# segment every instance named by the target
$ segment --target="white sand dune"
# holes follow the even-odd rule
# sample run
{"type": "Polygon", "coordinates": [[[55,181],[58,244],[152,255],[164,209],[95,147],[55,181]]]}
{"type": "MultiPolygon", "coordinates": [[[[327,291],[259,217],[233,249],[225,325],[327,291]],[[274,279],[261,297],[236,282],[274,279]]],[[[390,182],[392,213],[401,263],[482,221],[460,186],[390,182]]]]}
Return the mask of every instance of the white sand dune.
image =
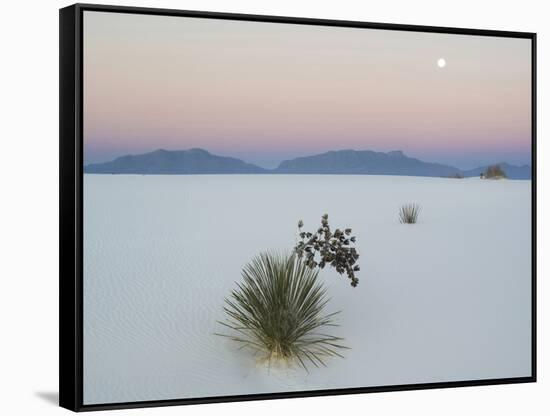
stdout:
{"type": "Polygon", "coordinates": [[[530,181],[495,181],[379,176],[223,175],[179,176],[84,175],[84,404],[326,389],[525,376],[530,375],[530,330],[531,228],[530,181]],[[326,211],[332,226],[353,227],[360,259],[359,287],[351,288],[347,279],[326,268],[320,275],[332,295],[327,311],[342,310],[334,333],[346,338],[345,359],[331,358],[326,369],[268,369],[257,364],[251,354],[213,333],[225,330],[216,321],[223,320],[222,303],[240,277],[241,268],[255,255],[265,249],[291,250],[295,242],[298,219],[304,220],[306,230],[315,228],[326,211]],[[423,206],[418,225],[399,225],[397,213],[401,203],[416,202],[423,206]]]}

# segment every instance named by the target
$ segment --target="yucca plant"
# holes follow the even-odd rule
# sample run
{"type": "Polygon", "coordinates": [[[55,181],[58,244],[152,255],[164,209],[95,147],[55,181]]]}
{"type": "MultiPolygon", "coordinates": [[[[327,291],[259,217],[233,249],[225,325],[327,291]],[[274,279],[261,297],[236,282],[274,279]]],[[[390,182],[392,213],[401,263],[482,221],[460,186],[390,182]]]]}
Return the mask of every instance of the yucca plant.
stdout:
{"type": "Polygon", "coordinates": [[[399,211],[399,217],[400,223],[405,224],[414,224],[417,222],[418,216],[421,210],[420,206],[414,202],[410,204],[402,205],[399,211]]]}
{"type": "Polygon", "coordinates": [[[318,267],[322,269],[327,265],[332,267],[341,275],[346,273],[352,287],[356,287],[359,282],[356,272],[360,271],[360,266],[356,263],[359,258],[359,254],[354,246],[357,237],[352,236],[352,228],[346,228],[342,230],[338,228],[332,231],[328,221],[328,214],[324,214],[321,219],[321,225],[315,232],[307,232],[303,230],[304,223],[301,219],[298,223],[299,235],[300,239],[294,249],[294,253],[300,258],[304,260],[305,265],[313,269],[318,267]]]}
{"type": "Polygon", "coordinates": [[[298,363],[307,370],[307,363],[317,366],[325,364],[325,359],[332,356],[343,356],[337,351],[347,347],[339,343],[344,339],[322,332],[330,327],[336,326],[332,319],[338,312],[325,314],[324,309],[329,300],[324,285],[317,279],[318,271],[307,266],[295,254],[290,256],[268,252],[256,256],[242,271],[242,281],[225,301],[224,311],[227,315],[226,321],[220,323],[233,331],[231,335],[219,334],[239,343],[243,347],[251,348],[270,364],[274,361],[283,361],[289,364],[298,363]]]}
{"type": "Polygon", "coordinates": [[[485,178],[490,179],[498,179],[507,178],[507,176],[505,172],[500,165],[490,165],[492,166],[488,166],[484,174],[485,178]]]}

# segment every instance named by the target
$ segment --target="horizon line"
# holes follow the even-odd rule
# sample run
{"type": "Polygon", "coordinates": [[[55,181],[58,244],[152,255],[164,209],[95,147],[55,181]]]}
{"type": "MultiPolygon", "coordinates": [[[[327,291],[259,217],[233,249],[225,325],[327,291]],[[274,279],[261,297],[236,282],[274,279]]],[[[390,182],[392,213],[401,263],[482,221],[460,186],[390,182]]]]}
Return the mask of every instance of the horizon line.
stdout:
{"type": "Polygon", "coordinates": [[[364,149],[358,150],[350,148],[346,148],[335,150],[329,150],[322,152],[309,154],[304,156],[298,156],[281,160],[275,168],[267,168],[238,157],[225,155],[211,152],[212,151],[199,147],[192,147],[184,149],[176,149],[156,148],[152,150],[138,153],[125,153],[108,160],[101,162],[91,162],[83,165],[84,167],[88,166],[113,162],[117,159],[128,156],[138,156],[145,155],[160,151],[169,152],[186,152],[194,150],[200,150],[217,157],[223,157],[235,159],[262,169],[267,171],[276,170],[283,162],[303,158],[314,157],[333,152],[342,152],[346,151],[361,152],[368,152],[385,154],[396,153],[400,153],[409,158],[418,160],[427,163],[433,163],[443,165],[462,171],[475,170],[475,169],[491,165],[506,164],[518,167],[531,167],[532,163],[513,164],[504,160],[496,162],[492,162],[471,168],[459,168],[451,164],[441,163],[441,162],[422,159],[410,155],[404,151],[399,149],[387,151],[381,151],[369,149],[364,149]]]}

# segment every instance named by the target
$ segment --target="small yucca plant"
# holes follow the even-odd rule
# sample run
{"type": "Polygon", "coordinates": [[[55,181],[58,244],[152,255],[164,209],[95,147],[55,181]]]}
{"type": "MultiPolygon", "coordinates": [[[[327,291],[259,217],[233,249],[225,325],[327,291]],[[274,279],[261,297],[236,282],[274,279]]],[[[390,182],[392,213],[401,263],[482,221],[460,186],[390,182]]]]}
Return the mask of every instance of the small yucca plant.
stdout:
{"type": "Polygon", "coordinates": [[[307,370],[307,362],[317,366],[324,365],[326,357],[341,356],[337,351],[346,347],[340,344],[341,338],[320,332],[334,325],[333,318],[338,312],[327,314],[323,312],[328,300],[324,286],[317,279],[318,271],[307,266],[295,255],[288,256],[271,253],[263,253],[254,258],[242,271],[243,280],[225,301],[224,311],[228,315],[226,322],[219,322],[233,331],[232,335],[220,334],[256,351],[269,363],[273,361],[283,361],[290,364],[297,362],[307,370]]]}
{"type": "Polygon", "coordinates": [[[418,216],[421,210],[420,206],[414,202],[410,204],[402,205],[399,211],[399,217],[400,223],[405,224],[414,224],[417,222],[418,216]]]}
{"type": "Polygon", "coordinates": [[[492,166],[488,166],[484,174],[485,178],[492,179],[498,179],[507,178],[507,176],[505,172],[500,165],[490,165],[492,166]]]}

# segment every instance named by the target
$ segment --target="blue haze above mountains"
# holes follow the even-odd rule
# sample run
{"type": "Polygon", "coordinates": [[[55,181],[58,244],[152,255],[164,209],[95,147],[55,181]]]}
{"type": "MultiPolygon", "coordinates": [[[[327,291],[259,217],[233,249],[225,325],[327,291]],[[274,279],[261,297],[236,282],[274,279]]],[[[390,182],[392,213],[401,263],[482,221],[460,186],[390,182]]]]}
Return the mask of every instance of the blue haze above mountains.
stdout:
{"type": "MultiPolygon", "coordinates": [[[[109,162],[84,165],[84,173],[109,174],[346,174],[369,175],[391,175],[437,177],[449,177],[457,175],[468,177],[478,176],[487,169],[487,165],[469,170],[462,170],[449,165],[426,162],[407,156],[401,151],[380,152],[348,150],[330,151],[325,153],[283,161],[274,169],[267,169],[248,163],[236,158],[215,155],[203,149],[195,149],[172,151],[160,149],[145,154],[121,156],[109,162]]],[[[510,179],[531,179],[531,167],[527,165],[517,166],[503,162],[498,163],[510,179]]]]}

